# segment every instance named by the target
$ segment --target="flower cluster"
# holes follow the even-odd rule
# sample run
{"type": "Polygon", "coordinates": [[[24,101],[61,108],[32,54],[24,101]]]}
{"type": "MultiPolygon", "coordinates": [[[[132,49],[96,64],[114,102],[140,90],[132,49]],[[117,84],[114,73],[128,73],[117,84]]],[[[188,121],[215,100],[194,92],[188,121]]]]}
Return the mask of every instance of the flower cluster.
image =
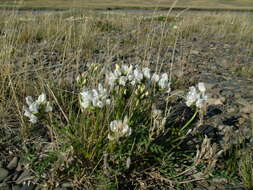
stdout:
{"type": "Polygon", "coordinates": [[[204,83],[201,82],[200,84],[199,82],[197,88],[193,86],[189,88],[190,90],[187,95],[186,98],[186,105],[188,106],[192,106],[190,105],[195,104],[197,108],[202,108],[205,103],[207,100],[207,95],[205,93],[206,89],[204,83]]]}
{"type": "Polygon", "coordinates": [[[134,85],[142,83],[144,80],[148,82],[157,83],[158,87],[162,89],[167,89],[167,92],[171,91],[170,90],[170,85],[167,73],[165,73],[160,76],[156,73],[152,74],[151,73],[150,69],[147,67],[140,69],[138,67],[134,68],[131,64],[130,66],[125,65],[121,65],[123,66],[116,65],[116,67],[115,71],[108,74],[107,79],[109,86],[112,88],[116,85],[126,86],[128,84],[134,85]]]}
{"type": "Polygon", "coordinates": [[[90,90],[86,88],[81,92],[80,93],[80,99],[79,97],[81,107],[84,109],[88,108],[90,106],[101,108],[105,106],[103,105],[108,105],[112,102],[111,101],[109,98],[109,96],[107,91],[99,82],[98,89],[94,89],[90,90]]]}
{"type": "Polygon", "coordinates": [[[31,96],[26,97],[26,102],[28,106],[29,107],[25,106],[23,107],[24,113],[25,111],[24,115],[29,118],[29,121],[34,124],[37,123],[38,119],[37,115],[40,113],[47,112],[51,112],[52,110],[52,106],[50,106],[50,102],[46,100],[46,96],[43,92],[38,98],[35,102],[31,96]]]}
{"type": "Polygon", "coordinates": [[[117,140],[121,137],[126,136],[130,136],[132,132],[132,129],[128,126],[127,122],[128,124],[128,117],[125,116],[124,120],[123,121],[121,120],[115,120],[110,123],[110,131],[113,132],[108,134],[108,139],[112,141],[117,140]]]}

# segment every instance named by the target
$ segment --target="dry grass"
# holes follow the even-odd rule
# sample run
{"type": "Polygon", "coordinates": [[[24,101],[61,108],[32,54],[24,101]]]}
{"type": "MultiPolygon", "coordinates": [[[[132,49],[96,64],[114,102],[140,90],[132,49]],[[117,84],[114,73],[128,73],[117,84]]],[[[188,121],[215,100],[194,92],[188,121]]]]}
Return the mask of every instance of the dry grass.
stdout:
{"type": "MultiPolygon", "coordinates": [[[[165,8],[173,5],[174,1],[173,0],[169,1],[165,0],[130,0],[126,1],[120,0],[109,0],[105,1],[97,0],[93,1],[83,0],[79,0],[69,1],[63,0],[47,1],[33,0],[19,1],[5,0],[1,0],[1,6],[12,6],[32,8],[71,8],[80,8],[82,7],[97,8],[147,8],[156,7],[165,8]]],[[[196,8],[213,9],[219,8],[220,9],[236,9],[249,10],[253,8],[253,4],[251,0],[213,0],[215,1],[209,0],[178,0],[175,7],[184,8],[188,8],[192,7],[196,8]]]]}

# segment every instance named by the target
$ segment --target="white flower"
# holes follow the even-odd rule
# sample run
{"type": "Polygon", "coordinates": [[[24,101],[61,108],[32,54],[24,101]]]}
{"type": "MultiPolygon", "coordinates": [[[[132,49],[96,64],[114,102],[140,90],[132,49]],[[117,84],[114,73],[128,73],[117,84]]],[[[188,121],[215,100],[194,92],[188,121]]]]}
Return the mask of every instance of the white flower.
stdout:
{"type": "Polygon", "coordinates": [[[29,118],[29,121],[34,124],[37,122],[37,117],[32,113],[30,111],[25,105],[23,108],[24,112],[25,111],[24,115],[29,118]]]}
{"type": "Polygon", "coordinates": [[[93,97],[92,93],[88,89],[84,89],[80,94],[80,104],[83,109],[86,109],[91,104],[93,97]]]}
{"type": "Polygon", "coordinates": [[[98,87],[98,91],[101,97],[102,96],[106,96],[107,94],[107,90],[104,88],[103,87],[101,83],[99,83],[98,87]]]}
{"type": "Polygon", "coordinates": [[[190,86],[190,91],[188,93],[186,97],[186,104],[188,107],[192,105],[198,98],[198,96],[199,96],[195,87],[193,85],[191,88],[190,86]]]}
{"type": "Polygon", "coordinates": [[[154,73],[151,79],[152,82],[158,82],[159,80],[159,75],[155,73],[154,73]]]}
{"type": "Polygon", "coordinates": [[[158,86],[163,89],[168,88],[169,82],[168,81],[168,77],[167,73],[163,73],[165,74],[162,74],[161,78],[158,83],[158,86]]]}
{"type": "Polygon", "coordinates": [[[42,93],[38,98],[36,101],[39,105],[41,104],[45,104],[46,102],[46,94],[44,93],[42,93]]]}
{"type": "Polygon", "coordinates": [[[33,102],[33,98],[31,96],[27,96],[26,98],[26,102],[28,106],[29,107],[24,106],[23,108],[24,112],[24,115],[29,118],[29,121],[34,124],[35,122],[36,124],[38,120],[37,113],[38,115],[40,111],[44,111],[41,109],[43,108],[45,112],[50,112],[52,111],[52,107],[50,106],[50,102],[48,101],[46,101],[46,94],[44,93],[42,93],[35,102],[34,100],[33,102]]]}
{"type": "Polygon", "coordinates": [[[134,86],[137,82],[134,78],[131,82],[131,85],[134,86]]]}
{"type": "Polygon", "coordinates": [[[23,106],[23,110],[25,111],[24,114],[26,117],[30,117],[32,114],[26,106],[23,106]]]}
{"type": "Polygon", "coordinates": [[[201,83],[198,83],[198,88],[201,93],[205,93],[206,90],[205,86],[203,82],[199,82],[201,83]]]}
{"type": "Polygon", "coordinates": [[[110,105],[111,104],[111,100],[110,99],[106,99],[105,103],[107,104],[105,105],[110,105]]]}
{"type": "Polygon", "coordinates": [[[135,80],[134,79],[134,75],[131,73],[129,73],[128,76],[127,76],[129,81],[135,80]]]}
{"type": "Polygon", "coordinates": [[[150,69],[147,67],[146,67],[142,69],[144,77],[147,79],[150,79],[151,75],[150,74],[150,69]]]}
{"type": "Polygon", "coordinates": [[[30,117],[30,120],[29,121],[34,124],[37,123],[38,119],[35,115],[32,114],[30,117]]]}
{"type": "Polygon", "coordinates": [[[50,107],[50,103],[48,101],[45,108],[45,112],[52,112],[53,109],[51,105],[50,107]]]}
{"type": "Polygon", "coordinates": [[[202,108],[207,100],[207,96],[205,95],[201,96],[203,95],[200,95],[196,102],[196,107],[201,108],[202,108]]]}
{"type": "Polygon", "coordinates": [[[125,86],[127,82],[127,77],[125,76],[121,76],[119,79],[119,84],[123,86],[125,86]]]}
{"type": "Polygon", "coordinates": [[[38,113],[39,111],[39,104],[37,102],[33,102],[33,103],[29,105],[29,111],[34,114],[38,113]]]}
{"type": "Polygon", "coordinates": [[[188,93],[186,97],[186,105],[189,106],[190,106],[195,103],[196,107],[201,108],[205,105],[206,102],[208,97],[207,98],[207,94],[206,96],[205,93],[206,87],[205,89],[204,83],[199,83],[198,86],[198,91],[194,86],[190,87],[190,91],[188,93]]]}
{"type": "Polygon", "coordinates": [[[143,74],[137,67],[134,71],[134,77],[137,82],[141,82],[141,81],[143,78],[143,74]]]}
{"type": "Polygon", "coordinates": [[[105,104],[109,105],[111,102],[109,98],[108,99],[108,94],[106,89],[100,84],[98,86],[98,90],[96,89],[88,90],[90,89],[84,89],[80,94],[80,104],[83,109],[85,109],[89,107],[91,104],[94,107],[103,108],[105,104]]]}
{"type": "Polygon", "coordinates": [[[101,101],[97,101],[96,103],[97,104],[93,106],[101,108],[104,106],[104,103],[101,101]]]}
{"type": "Polygon", "coordinates": [[[123,121],[121,120],[115,120],[111,122],[109,128],[112,133],[113,134],[109,133],[108,135],[108,139],[114,141],[112,140],[117,140],[121,137],[126,136],[130,136],[132,132],[132,129],[128,126],[127,122],[128,124],[128,119],[126,116],[123,121]]]}
{"type": "Polygon", "coordinates": [[[132,73],[132,67],[133,69],[132,65],[128,66],[124,64],[124,65],[121,66],[121,72],[126,75],[128,75],[131,71],[132,73]]]}
{"type": "Polygon", "coordinates": [[[121,76],[122,72],[121,74],[121,69],[119,65],[117,63],[115,67],[114,75],[117,77],[121,76]]]}
{"type": "Polygon", "coordinates": [[[107,75],[107,80],[110,87],[114,87],[115,83],[116,79],[117,81],[117,76],[113,73],[109,73],[108,77],[107,75]]]}

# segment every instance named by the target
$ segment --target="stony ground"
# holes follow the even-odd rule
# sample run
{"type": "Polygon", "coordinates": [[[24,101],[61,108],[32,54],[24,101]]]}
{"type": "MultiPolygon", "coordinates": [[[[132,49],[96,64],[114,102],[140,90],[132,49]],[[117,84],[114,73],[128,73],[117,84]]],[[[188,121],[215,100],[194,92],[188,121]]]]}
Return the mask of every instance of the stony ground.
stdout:
{"type": "MultiPolygon", "coordinates": [[[[252,49],[243,47],[240,43],[235,44],[222,42],[217,39],[210,40],[200,39],[196,37],[189,41],[179,43],[175,51],[175,60],[170,60],[171,62],[165,63],[164,69],[169,68],[172,61],[179,69],[174,69],[174,74],[176,78],[186,80],[185,86],[193,85],[200,81],[204,82],[207,86],[210,96],[210,105],[207,110],[207,113],[204,119],[204,123],[198,127],[197,132],[206,135],[211,138],[221,146],[225,150],[242,139],[241,137],[246,138],[249,146],[253,144],[252,132],[253,126],[253,72],[247,72],[252,69],[253,61],[253,53],[252,49]],[[226,134],[230,134],[229,138],[223,138],[226,134]]],[[[21,145],[19,137],[19,130],[10,125],[0,129],[0,190],[31,190],[35,189],[38,190],[43,188],[26,182],[33,178],[32,172],[27,170],[28,163],[24,162],[20,153],[21,145]]],[[[241,183],[233,183],[224,178],[220,178],[209,181],[203,181],[196,183],[196,190],[213,189],[244,189],[241,183]]],[[[72,189],[71,184],[67,183],[60,184],[58,190],[72,189]]],[[[10,117],[4,116],[2,121],[7,120],[14,125],[16,121],[10,117]]],[[[129,57],[129,62],[133,60],[129,57]]]]}

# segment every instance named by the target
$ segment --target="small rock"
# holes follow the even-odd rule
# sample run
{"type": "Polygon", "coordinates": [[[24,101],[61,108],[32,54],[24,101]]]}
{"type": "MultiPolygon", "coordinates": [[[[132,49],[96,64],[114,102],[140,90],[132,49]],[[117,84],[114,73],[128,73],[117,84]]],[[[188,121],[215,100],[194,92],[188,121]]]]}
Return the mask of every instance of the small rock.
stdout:
{"type": "Polygon", "coordinates": [[[198,131],[201,135],[205,135],[209,138],[211,138],[217,135],[217,129],[214,127],[210,125],[201,125],[200,127],[199,125],[198,131]]]}
{"type": "Polygon", "coordinates": [[[237,126],[239,122],[239,118],[241,117],[235,116],[231,116],[229,117],[224,119],[223,122],[224,125],[233,126],[237,126]]]}
{"type": "Polygon", "coordinates": [[[225,98],[224,100],[219,98],[208,98],[207,103],[209,105],[223,105],[225,101],[225,98]]]}
{"type": "Polygon", "coordinates": [[[234,96],[234,94],[231,90],[227,89],[222,89],[220,92],[221,95],[227,97],[225,98],[230,98],[234,96]]]}
{"type": "Polygon", "coordinates": [[[7,177],[9,173],[8,170],[4,169],[5,168],[0,168],[0,182],[1,182],[7,177]]]}
{"type": "Polygon", "coordinates": [[[253,113],[253,105],[248,105],[244,107],[239,111],[242,113],[250,114],[253,113]]]}
{"type": "Polygon", "coordinates": [[[227,128],[230,128],[230,126],[224,125],[219,125],[217,128],[221,131],[223,131],[227,128]]]}
{"type": "Polygon", "coordinates": [[[210,90],[216,87],[217,87],[217,83],[205,83],[205,86],[207,90],[210,90]]]}
{"type": "Polygon", "coordinates": [[[67,183],[63,183],[61,186],[64,188],[72,188],[73,186],[70,182],[66,182],[67,183]]]}
{"type": "Polygon", "coordinates": [[[222,111],[219,107],[214,105],[209,105],[211,106],[208,106],[207,110],[206,117],[211,117],[215,115],[218,115],[222,113],[222,111]]]}
{"type": "Polygon", "coordinates": [[[14,157],[9,163],[7,166],[8,169],[11,170],[17,167],[18,162],[18,158],[16,157],[14,157]]]}
{"type": "Polygon", "coordinates": [[[18,164],[16,168],[16,171],[20,172],[21,170],[22,172],[23,168],[21,162],[18,162],[18,164]]]}
{"type": "Polygon", "coordinates": [[[229,113],[237,113],[238,111],[238,109],[236,105],[231,105],[229,106],[228,106],[226,110],[228,114],[229,113]]]}
{"type": "Polygon", "coordinates": [[[236,100],[237,103],[243,106],[248,106],[249,104],[250,103],[246,100],[242,98],[240,98],[236,100]]]}
{"type": "Polygon", "coordinates": [[[189,54],[198,55],[199,53],[199,51],[195,50],[190,50],[189,54]]]}

